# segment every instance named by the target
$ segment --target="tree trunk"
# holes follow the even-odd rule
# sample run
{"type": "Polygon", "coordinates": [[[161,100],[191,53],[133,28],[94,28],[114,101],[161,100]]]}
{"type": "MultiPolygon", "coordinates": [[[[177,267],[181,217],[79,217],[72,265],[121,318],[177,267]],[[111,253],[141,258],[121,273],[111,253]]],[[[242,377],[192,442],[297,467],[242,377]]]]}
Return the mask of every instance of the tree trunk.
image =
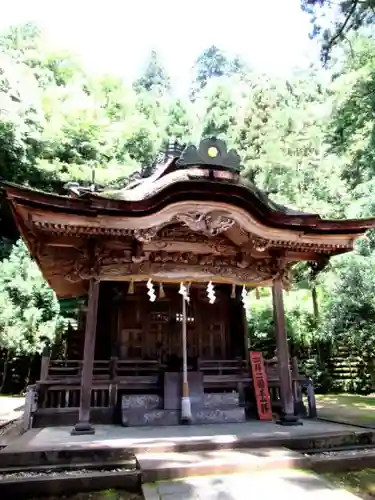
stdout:
{"type": "Polygon", "coordinates": [[[312,295],[313,307],[314,317],[316,321],[319,319],[319,307],[318,302],[317,293],[315,285],[314,284],[311,290],[312,295]]]}
{"type": "Polygon", "coordinates": [[[3,370],[1,379],[0,392],[1,393],[3,392],[5,385],[8,368],[9,356],[9,350],[7,350],[6,355],[3,366],[3,370]]]}

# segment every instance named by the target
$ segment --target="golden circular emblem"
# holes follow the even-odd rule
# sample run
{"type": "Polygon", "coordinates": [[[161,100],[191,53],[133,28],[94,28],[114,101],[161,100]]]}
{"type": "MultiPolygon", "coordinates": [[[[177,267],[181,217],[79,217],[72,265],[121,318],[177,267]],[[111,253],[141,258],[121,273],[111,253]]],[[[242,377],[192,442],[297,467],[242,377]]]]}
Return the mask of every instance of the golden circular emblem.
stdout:
{"type": "Polygon", "coordinates": [[[208,148],[208,156],[212,157],[210,158],[214,158],[218,155],[218,151],[217,148],[212,146],[208,148]]]}

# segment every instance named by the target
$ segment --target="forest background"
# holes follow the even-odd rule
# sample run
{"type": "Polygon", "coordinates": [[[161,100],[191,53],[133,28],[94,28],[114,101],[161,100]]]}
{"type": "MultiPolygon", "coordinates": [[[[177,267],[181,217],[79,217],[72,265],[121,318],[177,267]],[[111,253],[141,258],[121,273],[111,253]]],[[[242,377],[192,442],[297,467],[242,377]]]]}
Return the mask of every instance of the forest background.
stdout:
{"type": "MultiPolygon", "coordinates": [[[[10,27],[0,35],[0,179],[64,194],[64,184],[70,180],[89,186],[94,172],[96,187],[121,187],[136,171],[148,176],[158,152],[169,138],[196,143],[203,137],[215,135],[222,138],[241,155],[244,168],[242,174],[280,204],[332,218],[375,217],[375,40],[370,26],[355,27],[346,37],[349,43],[339,43],[335,49],[323,54],[324,66],[315,65],[295,72],[286,78],[262,73],[252,68],[239,57],[229,55],[215,45],[208,47],[197,59],[188,96],[176,97],[171,80],[157,52],[152,51],[142,73],[130,86],[114,75],[92,73],[86,69],[77,56],[51,43],[35,24],[24,24],[10,27]]],[[[375,388],[375,232],[369,232],[350,254],[333,258],[328,266],[318,274],[312,265],[301,264],[296,267],[294,286],[285,298],[290,347],[320,391],[348,391],[371,394],[375,388]]],[[[0,392],[19,392],[38,375],[40,354],[46,343],[61,345],[67,332],[75,327],[75,301],[58,301],[20,241],[3,202],[0,209],[0,392]]],[[[274,347],[271,295],[268,289],[261,289],[258,298],[251,292],[248,304],[249,331],[253,348],[272,354],[274,347]]]]}

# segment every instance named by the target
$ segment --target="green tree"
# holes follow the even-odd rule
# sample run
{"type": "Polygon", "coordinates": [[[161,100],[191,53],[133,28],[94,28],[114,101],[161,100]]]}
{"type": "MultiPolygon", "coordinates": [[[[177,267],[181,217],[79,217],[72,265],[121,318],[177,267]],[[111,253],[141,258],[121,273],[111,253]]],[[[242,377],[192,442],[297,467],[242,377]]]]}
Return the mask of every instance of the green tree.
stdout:
{"type": "Polygon", "coordinates": [[[184,102],[182,99],[172,100],[168,108],[166,119],[166,134],[168,138],[175,138],[181,142],[187,142],[191,139],[195,128],[196,130],[196,124],[194,118],[193,112],[189,103],[184,102]]]}
{"type": "Polygon", "coordinates": [[[3,353],[3,373],[0,391],[3,389],[6,379],[8,363],[15,357],[22,355],[32,356],[41,351],[46,344],[50,344],[67,329],[72,320],[61,316],[58,302],[54,293],[45,281],[38,267],[31,259],[23,242],[19,241],[13,247],[9,257],[3,259],[0,263],[0,348],[3,353]]]}
{"type": "Polygon", "coordinates": [[[15,182],[29,182],[32,177],[33,169],[37,157],[41,150],[42,140],[41,136],[44,125],[44,117],[41,106],[41,96],[37,83],[32,72],[24,65],[16,62],[0,52],[0,177],[15,182]]]}
{"type": "Polygon", "coordinates": [[[375,123],[373,111],[374,107],[375,75],[375,41],[362,37],[357,37],[353,43],[355,56],[346,58],[343,63],[339,62],[335,80],[333,84],[334,98],[334,104],[329,133],[333,151],[345,160],[345,164],[341,175],[352,188],[372,180],[375,174],[375,154],[374,141],[375,123]]]}
{"type": "Polygon", "coordinates": [[[334,2],[331,0],[300,0],[302,9],[310,15],[312,26],[311,36],[321,38],[321,57],[324,64],[328,61],[331,55],[332,49],[338,45],[344,40],[348,41],[351,34],[366,25],[372,25],[375,20],[375,0],[341,0],[334,2]]]}
{"type": "Polygon", "coordinates": [[[207,137],[214,136],[223,138],[229,143],[233,134],[233,129],[237,122],[237,117],[238,97],[235,92],[238,88],[237,82],[233,79],[221,79],[219,80],[213,80],[207,84],[200,97],[200,102],[197,103],[197,106],[202,108],[202,116],[200,120],[201,126],[201,137],[207,137]]]}
{"type": "Polygon", "coordinates": [[[201,53],[196,61],[193,69],[194,73],[194,77],[191,88],[191,95],[194,96],[207,85],[210,79],[226,76],[230,76],[235,74],[243,76],[248,72],[248,68],[246,64],[239,56],[231,57],[222,50],[216,46],[212,45],[201,53]]]}
{"type": "Polygon", "coordinates": [[[147,91],[148,92],[152,91],[162,95],[170,90],[170,78],[165,68],[162,63],[158,54],[155,50],[152,50],[148,61],[144,71],[142,75],[134,82],[134,87],[137,92],[147,91]]]}

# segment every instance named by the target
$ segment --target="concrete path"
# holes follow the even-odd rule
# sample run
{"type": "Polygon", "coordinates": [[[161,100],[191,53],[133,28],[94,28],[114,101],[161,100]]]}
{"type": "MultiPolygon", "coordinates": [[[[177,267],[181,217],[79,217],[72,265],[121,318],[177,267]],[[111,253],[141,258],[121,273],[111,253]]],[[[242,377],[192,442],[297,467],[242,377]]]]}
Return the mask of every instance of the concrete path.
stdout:
{"type": "Polygon", "coordinates": [[[258,498],[266,500],[274,498],[279,498],[291,500],[306,500],[319,498],[319,500],[359,500],[358,497],[344,490],[337,489],[329,484],[323,479],[314,474],[295,470],[279,470],[246,474],[237,474],[224,476],[194,477],[168,482],[161,482],[150,485],[143,485],[144,500],[249,500],[249,498],[258,498]]]}

